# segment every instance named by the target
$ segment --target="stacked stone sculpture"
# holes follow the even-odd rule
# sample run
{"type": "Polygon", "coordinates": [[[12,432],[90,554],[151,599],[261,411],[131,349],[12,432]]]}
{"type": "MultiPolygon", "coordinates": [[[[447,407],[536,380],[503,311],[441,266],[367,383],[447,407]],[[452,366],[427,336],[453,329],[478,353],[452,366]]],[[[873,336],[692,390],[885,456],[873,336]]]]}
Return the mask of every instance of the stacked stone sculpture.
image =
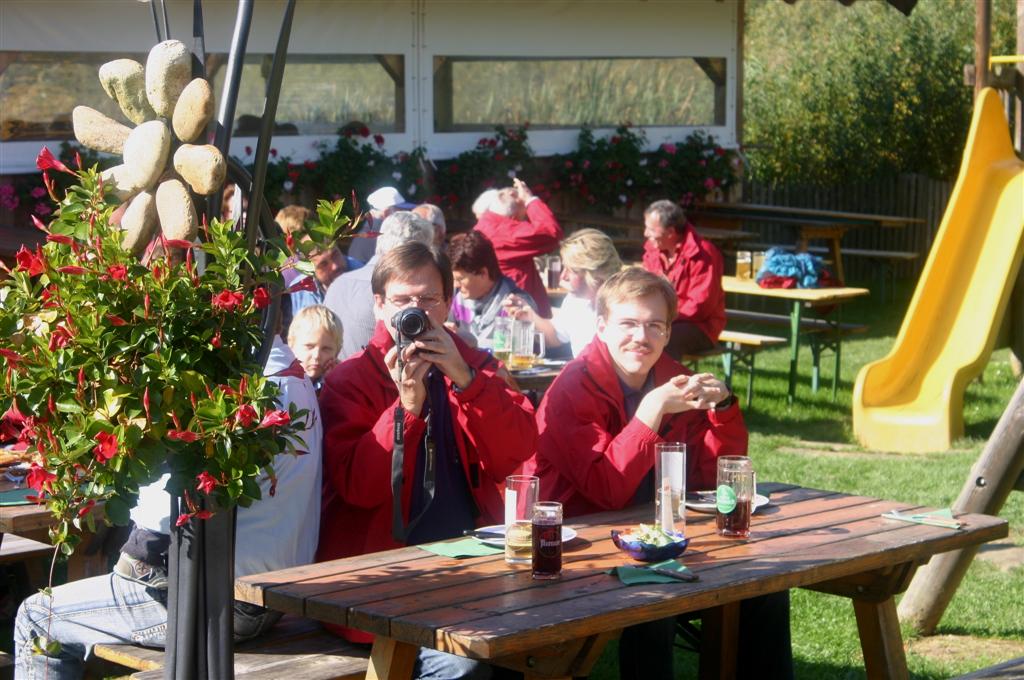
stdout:
{"type": "Polygon", "coordinates": [[[192,79],[192,54],[182,41],[168,40],[153,46],[144,65],[130,59],[118,59],[101,65],[98,78],[106,92],[117,104],[133,128],[86,106],[76,106],[72,115],[75,137],[84,147],[122,156],[123,163],[102,173],[104,182],[113,187],[112,194],[127,205],[121,219],[124,247],[140,255],[159,229],[165,238],[192,241],[197,237],[198,225],[192,194],[204,196],[217,192],[224,183],[227,168],[224,156],[216,147],[202,143],[201,139],[214,116],[214,96],[209,83],[203,78],[192,79]]]}

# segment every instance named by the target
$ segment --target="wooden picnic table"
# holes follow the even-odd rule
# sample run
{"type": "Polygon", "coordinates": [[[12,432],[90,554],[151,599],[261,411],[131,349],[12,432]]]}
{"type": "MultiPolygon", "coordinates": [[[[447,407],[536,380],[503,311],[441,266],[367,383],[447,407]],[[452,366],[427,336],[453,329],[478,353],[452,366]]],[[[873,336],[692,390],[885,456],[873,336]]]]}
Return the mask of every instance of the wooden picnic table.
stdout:
{"type": "MultiPolygon", "coordinates": [[[[0,506],[0,546],[5,535],[10,534],[49,544],[49,528],[54,521],[53,517],[45,505],[30,503],[22,505],[8,505],[0,506]]],[[[102,521],[97,521],[97,532],[86,536],[69,558],[67,566],[67,575],[69,581],[102,574],[108,571],[106,556],[101,548],[104,542],[107,529],[102,521]]],[[[0,492],[14,489],[14,484],[5,479],[0,484],[0,492]]],[[[97,504],[92,511],[98,519],[104,514],[102,504],[97,504]]]]}
{"type": "MultiPolygon", "coordinates": [[[[833,398],[836,392],[841,361],[841,331],[842,319],[841,314],[842,304],[856,297],[870,294],[869,288],[841,287],[806,289],[761,288],[754,279],[722,276],[723,291],[732,294],[784,300],[790,303],[789,326],[790,364],[788,390],[788,399],[790,403],[794,402],[803,316],[803,309],[805,305],[813,307],[836,305],[835,314],[821,319],[835,334],[835,371],[833,377],[833,398]]],[[[815,373],[815,389],[817,384],[815,373]]]]}
{"type": "Polygon", "coordinates": [[[547,365],[541,364],[534,368],[523,371],[510,371],[520,391],[534,390],[541,396],[560,373],[564,367],[564,362],[560,365],[547,365]]]}
{"type": "Polygon", "coordinates": [[[501,554],[455,561],[410,547],[244,577],[236,581],[235,599],[375,634],[368,678],[410,679],[418,646],[480,659],[524,672],[527,679],[586,676],[605,644],[628,626],[676,615],[705,611],[701,677],[730,677],[734,671],[739,602],[745,598],[803,587],[848,597],[853,601],[868,678],[906,678],[908,674],[893,596],[905,589],[916,568],[932,555],[1005,537],[1009,532],[1006,520],[978,514],[959,515],[961,530],[884,519],[883,512],[921,510],[905,503],[777,484],[769,506],[753,516],[750,540],[725,539],[716,535],[714,516],[687,512],[689,548],[681,559],[699,578],[699,582],[626,586],[606,570],[633,562],[613,546],[608,531],[652,520],[653,505],[571,519],[580,536],[565,545],[561,579],[535,582],[527,569],[509,567],[501,554]]]}
{"type": "Polygon", "coordinates": [[[797,249],[806,252],[810,240],[825,240],[839,281],[845,281],[841,250],[841,240],[849,229],[872,226],[887,228],[901,228],[913,224],[921,224],[925,220],[910,217],[790,207],[761,204],[735,203],[700,203],[690,212],[697,223],[711,226],[740,228],[751,222],[770,222],[793,225],[798,229],[797,249]]]}

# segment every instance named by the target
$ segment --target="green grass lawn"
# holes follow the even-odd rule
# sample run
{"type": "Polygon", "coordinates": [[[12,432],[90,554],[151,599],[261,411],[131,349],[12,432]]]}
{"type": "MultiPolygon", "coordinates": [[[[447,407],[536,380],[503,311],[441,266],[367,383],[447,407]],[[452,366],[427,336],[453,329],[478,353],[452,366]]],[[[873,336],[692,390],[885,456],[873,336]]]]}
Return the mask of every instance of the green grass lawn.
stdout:
{"type": "MultiPolygon", "coordinates": [[[[996,351],[981,378],[970,385],[965,400],[966,437],[956,442],[953,451],[929,454],[880,454],[862,451],[852,435],[851,391],[860,367],[884,355],[891,348],[911,292],[903,289],[896,304],[883,304],[874,296],[846,306],[843,319],[866,323],[871,330],[844,343],[839,397],[833,402],[830,389],[810,390],[810,351],[802,349],[800,381],[793,407],[787,404],[788,349],[778,349],[759,354],[753,408],[744,414],[751,433],[750,450],[760,481],[777,481],[940,507],[951,506],[1016,387],[1007,349],[996,351]]],[[[1003,572],[990,563],[975,561],[936,630],[939,635],[971,636],[994,641],[991,646],[974,639],[967,644],[969,653],[937,657],[917,654],[911,630],[904,630],[905,641],[909,640],[908,663],[912,678],[945,679],[1008,659],[990,650],[999,640],[1018,642],[1016,656],[1024,655],[1024,566],[1003,572]]],[[[850,680],[865,677],[853,609],[848,599],[802,590],[792,592],[792,633],[797,678],[850,680]]],[[[1010,522],[1012,541],[1024,547],[1024,493],[1013,493],[1000,514],[1010,522]]],[[[595,680],[617,679],[614,648],[609,648],[591,676],[595,680]]],[[[696,677],[695,654],[678,655],[679,677],[696,677]]],[[[832,360],[830,355],[822,359],[823,383],[830,386],[832,360]]],[[[737,390],[745,383],[745,373],[737,373],[737,390]]],[[[710,362],[701,370],[712,370],[710,362]]]]}

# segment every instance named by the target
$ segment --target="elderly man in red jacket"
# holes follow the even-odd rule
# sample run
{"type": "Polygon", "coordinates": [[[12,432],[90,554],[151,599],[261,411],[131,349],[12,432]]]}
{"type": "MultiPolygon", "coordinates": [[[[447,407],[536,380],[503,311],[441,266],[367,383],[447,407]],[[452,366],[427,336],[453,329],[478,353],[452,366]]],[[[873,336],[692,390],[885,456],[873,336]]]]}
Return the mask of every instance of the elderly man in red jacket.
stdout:
{"type": "MultiPolygon", "coordinates": [[[[597,295],[598,335],[575,360],[569,362],[547,392],[538,410],[539,452],[524,465],[525,473],[540,476],[542,499],[562,501],[565,517],[606,510],[614,510],[654,500],[654,443],[676,440],[687,444],[687,489],[714,489],[718,455],[745,455],[749,437],[735,399],[725,385],[710,374],[694,374],[664,353],[678,305],[674,289],[664,278],[635,267],[616,273],[604,283],[597,295]]],[[[745,601],[741,609],[740,647],[745,650],[739,668],[752,676],[782,678],[792,677],[788,617],[788,594],[745,601]],[[772,622],[772,631],[763,630],[766,618],[772,622]],[[768,671],[758,662],[770,663],[768,671]]],[[[625,629],[620,644],[620,678],[672,678],[673,618],[625,629]]]]}
{"type": "Polygon", "coordinates": [[[720,281],[724,272],[723,258],[716,246],[699,235],[687,220],[684,212],[675,202],[660,199],[648,206],[644,213],[645,243],[643,266],[650,272],[666,276],[674,288],[678,298],[678,315],[672,325],[672,338],[667,350],[674,358],[715,347],[719,335],[725,326],[725,295],[720,281]]]}
{"type": "Polygon", "coordinates": [[[513,188],[502,189],[484,213],[480,216],[474,228],[484,234],[494,246],[502,273],[530,295],[537,304],[537,311],[543,318],[550,318],[552,314],[546,287],[535,266],[533,258],[553,251],[558,248],[563,233],[549,207],[540,199],[533,194],[525,183],[516,177],[513,188]]]}
{"type": "MultiPolygon", "coordinates": [[[[508,387],[496,372],[500,366],[489,354],[469,347],[444,327],[453,294],[452,270],[446,256],[418,242],[394,248],[377,262],[371,281],[378,324],[370,344],[327,374],[320,401],[324,424],[324,487],[318,560],[326,560],[455,537],[476,526],[503,521],[501,490],[505,480],[536,447],[536,427],[529,399],[508,387]],[[417,309],[425,313],[427,329],[404,346],[400,362],[393,321],[398,313],[417,309]],[[401,476],[393,479],[392,462],[400,450],[395,443],[395,413],[400,414],[404,431],[401,476]],[[401,484],[398,500],[392,494],[392,484],[401,484]]],[[[444,678],[489,676],[490,668],[472,660],[421,649],[416,677],[444,678]]],[[[371,637],[348,629],[339,631],[353,641],[366,642],[371,637]]]]}

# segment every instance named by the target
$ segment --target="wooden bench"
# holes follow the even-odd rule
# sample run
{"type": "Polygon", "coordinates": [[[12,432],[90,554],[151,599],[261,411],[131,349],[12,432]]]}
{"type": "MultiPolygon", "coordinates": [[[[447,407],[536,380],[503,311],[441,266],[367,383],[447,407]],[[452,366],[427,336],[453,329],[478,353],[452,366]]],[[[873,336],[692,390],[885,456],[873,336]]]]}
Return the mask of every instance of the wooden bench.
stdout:
{"type": "Polygon", "coordinates": [[[726,384],[732,389],[732,378],[736,363],[747,368],[748,372],[746,395],[746,408],[750,408],[752,403],[753,385],[755,373],[755,360],[756,354],[766,348],[788,344],[786,338],[781,337],[742,332],[725,329],[720,334],[718,340],[720,344],[724,344],[727,349],[723,357],[725,380],[726,384]]]}
{"type": "Polygon", "coordinates": [[[22,561],[29,586],[34,589],[45,586],[47,582],[47,569],[54,552],[54,546],[10,533],[2,535],[2,545],[0,545],[0,564],[9,564],[22,561]]]}
{"type": "MultiPolygon", "coordinates": [[[[820,381],[820,361],[823,351],[833,351],[835,358],[833,381],[833,394],[837,387],[841,362],[841,343],[843,338],[849,335],[863,333],[869,329],[866,325],[846,322],[834,322],[821,318],[801,318],[800,333],[808,338],[812,354],[812,390],[817,392],[820,381]]],[[[772,325],[788,328],[792,322],[788,315],[759,312],[744,310],[726,309],[727,320],[733,322],[772,325]]]]}
{"type": "MultiPolygon", "coordinates": [[[[285,616],[264,636],[236,644],[234,658],[235,678],[251,680],[270,680],[287,677],[305,680],[352,680],[365,677],[369,664],[369,649],[352,644],[324,630],[315,621],[293,616],[285,616]]],[[[163,676],[164,650],[127,644],[102,644],[95,646],[94,653],[97,657],[137,671],[131,677],[140,680],[161,680],[163,676]]]]}
{"type": "Polygon", "coordinates": [[[1024,677],[1024,657],[1020,657],[991,667],[985,668],[959,677],[954,680],[1018,680],[1024,677]]]}

